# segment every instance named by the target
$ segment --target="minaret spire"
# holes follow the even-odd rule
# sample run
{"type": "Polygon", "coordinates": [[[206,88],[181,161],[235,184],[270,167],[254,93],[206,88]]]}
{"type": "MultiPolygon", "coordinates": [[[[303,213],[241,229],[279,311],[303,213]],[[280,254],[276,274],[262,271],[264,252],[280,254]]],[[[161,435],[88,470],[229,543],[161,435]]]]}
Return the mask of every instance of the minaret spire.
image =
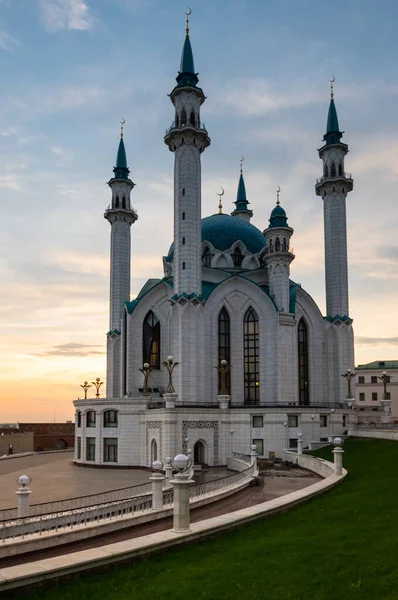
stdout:
{"type": "Polygon", "coordinates": [[[247,199],[246,192],[245,184],[243,176],[243,164],[244,158],[243,155],[240,159],[240,175],[238,185],[237,194],[237,198],[235,202],[236,208],[231,214],[233,216],[244,220],[250,222],[250,220],[253,215],[253,211],[247,208],[249,203],[247,199]]]}

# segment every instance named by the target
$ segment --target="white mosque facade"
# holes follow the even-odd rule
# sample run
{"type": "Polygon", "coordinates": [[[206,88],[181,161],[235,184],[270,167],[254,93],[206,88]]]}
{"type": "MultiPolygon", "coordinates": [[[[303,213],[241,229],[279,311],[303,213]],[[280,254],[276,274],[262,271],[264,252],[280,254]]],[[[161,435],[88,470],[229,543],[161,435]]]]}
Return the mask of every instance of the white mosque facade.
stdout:
{"type": "Polygon", "coordinates": [[[327,314],[323,315],[307,291],[290,279],[290,266],[295,257],[291,247],[292,230],[278,201],[263,232],[253,224],[241,169],[234,211],[230,215],[221,212],[201,219],[201,155],[210,144],[209,134],[202,124],[200,111],[205,99],[195,71],[188,27],[176,84],[170,95],[175,117],[163,140],[174,155],[174,240],[163,260],[164,278],[148,280],[134,301],[130,297],[131,226],[139,227],[138,216],[130,201],[134,185],[129,174],[123,136],[120,141],[114,175],[109,182],[113,200],[104,215],[111,225],[110,274],[110,327],[107,336],[107,368],[106,397],[75,400],[76,418],[75,462],[100,466],[149,466],[153,460],[193,448],[196,463],[224,466],[231,451],[246,453],[254,443],[261,457],[296,445],[299,432],[303,433],[304,445],[345,431],[351,411],[344,401],[347,389],[341,373],[354,366],[353,320],[349,317],[346,227],[346,194],[354,188],[352,178],[345,173],[344,158],[349,149],[342,139],[332,94],[323,145],[318,151],[324,167],[314,189],[323,201],[327,314]],[[170,388],[168,365],[175,365],[170,388]]]}

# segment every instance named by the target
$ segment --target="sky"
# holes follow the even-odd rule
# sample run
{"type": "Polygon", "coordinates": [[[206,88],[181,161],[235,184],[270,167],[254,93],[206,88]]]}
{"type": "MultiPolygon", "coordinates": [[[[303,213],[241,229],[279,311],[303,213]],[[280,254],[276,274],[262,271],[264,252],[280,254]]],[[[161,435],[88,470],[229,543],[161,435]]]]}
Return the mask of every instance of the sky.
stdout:
{"type": "MultiPolygon", "coordinates": [[[[125,142],[132,181],[136,182],[131,199],[140,217],[132,227],[132,299],[149,277],[162,277],[162,256],[166,255],[173,236],[173,156],[163,142],[164,131],[172,123],[174,110],[167,96],[175,84],[185,32],[185,4],[169,0],[0,0],[0,271],[2,290],[0,297],[0,422],[72,420],[74,399],[82,395],[81,382],[105,376],[105,337],[108,327],[110,225],[102,218],[111,196],[106,182],[111,178],[118,144],[120,120],[125,117],[125,142]]],[[[202,158],[202,216],[216,213],[220,186],[225,188],[224,211],[233,210],[239,173],[239,159],[243,154],[246,189],[254,213],[253,224],[264,230],[275,201],[277,185],[281,187],[281,202],[295,231],[292,242],[296,257],[291,266],[291,279],[302,284],[325,312],[322,200],[315,195],[314,182],[323,173],[317,150],[322,144],[329,101],[329,77],[335,76],[335,99],[344,142],[350,146],[345,169],[353,174],[354,190],[347,197],[350,305],[356,336],[356,363],[398,358],[398,212],[396,208],[398,175],[398,4],[393,0],[295,0],[189,0],[192,11],[190,30],[196,68],[207,99],[202,109],[202,118],[213,142],[202,158]]]]}

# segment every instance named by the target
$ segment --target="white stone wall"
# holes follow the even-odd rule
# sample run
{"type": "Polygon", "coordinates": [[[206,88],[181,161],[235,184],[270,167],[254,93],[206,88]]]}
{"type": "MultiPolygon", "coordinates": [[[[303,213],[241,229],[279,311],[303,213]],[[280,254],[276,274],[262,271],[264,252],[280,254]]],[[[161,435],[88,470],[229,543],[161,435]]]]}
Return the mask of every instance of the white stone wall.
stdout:
{"type": "Polygon", "coordinates": [[[115,220],[111,225],[110,262],[110,331],[116,329],[120,331],[123,306],[126,301],[130,300],[130,256],[131,252],[130,223],[120,220],[115,220]]]}

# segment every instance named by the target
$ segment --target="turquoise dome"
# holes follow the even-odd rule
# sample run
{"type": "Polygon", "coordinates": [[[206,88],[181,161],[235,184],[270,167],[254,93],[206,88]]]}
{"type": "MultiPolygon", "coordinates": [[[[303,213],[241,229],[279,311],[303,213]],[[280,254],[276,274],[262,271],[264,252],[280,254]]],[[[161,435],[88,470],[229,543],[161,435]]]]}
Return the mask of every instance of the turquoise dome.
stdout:
{"type": "Polygon", "coordinates": [[[286,211],[279,205],[281,204],[277,204],[272,211],[270,215],[269,223],[269,227],[288,227],[286,211]]]}
{"type": "MultiPolygon", "coordinates": [[[[215,249],[222,251],[228,250],[237,241],[241,241],[245,246],[249,252],[255,254],[261,251],[266,244],[266,238],[260,230],[245,220],[225,214],[216,214],[202,219],[202,242],[207,241],[211,243],[215,249]]],[[[170,247],[167,259],[169,261],[173,260],[174,248],[174,242],[170,247]]]]}

